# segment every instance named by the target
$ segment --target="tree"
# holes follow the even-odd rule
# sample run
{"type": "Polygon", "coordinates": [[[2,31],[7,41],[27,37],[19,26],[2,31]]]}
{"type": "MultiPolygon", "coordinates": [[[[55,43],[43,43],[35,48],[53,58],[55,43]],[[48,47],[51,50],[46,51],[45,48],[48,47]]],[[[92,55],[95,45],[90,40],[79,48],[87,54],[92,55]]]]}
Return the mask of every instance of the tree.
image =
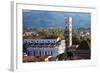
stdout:
{"type": "Polygon", "coordinates": [[[72,43],[75,44],[79,44],[81,41],[81,37],[78,35],[73,35],[72,38],[72,43]]]}
{"type": "Polygon", "coordinates": [[[71,60],[73,56],[73,53],[70,51],[68,51],[67,54],[67,58],[69,58],[71,60]]]}
{"type": "Polygon", "coordinates": [[[90,50],[89,42],[87,40],[83,40],[79,45],[80,46],[76,49],[83,49],[90,50]]]}
{"type": "Polygon", "coordinates": [[[63,53],[57,56],[58,60],[66,60],[67,58],[67,53],[63,53]]]}
{"type": "Polygon", "coordinates": [[[70,61],[73,57],[73,53],[70,51],[66,52],[65,52],[57,56],[58,60],[65,60],[70,59],[70,61]]]}

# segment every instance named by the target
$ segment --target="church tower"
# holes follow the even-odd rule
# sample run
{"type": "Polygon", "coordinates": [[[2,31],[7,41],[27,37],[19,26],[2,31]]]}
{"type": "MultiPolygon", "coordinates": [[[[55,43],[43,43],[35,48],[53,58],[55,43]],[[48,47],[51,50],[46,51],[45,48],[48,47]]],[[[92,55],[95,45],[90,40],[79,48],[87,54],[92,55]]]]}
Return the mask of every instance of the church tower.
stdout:
{"type": "Polygon", "coordinates": [[[65,28],[64,32],[65,42],[66,46],[69,47],[72,45],[72,17],[68,17],[66,18],[65,19],[65,28]]]}

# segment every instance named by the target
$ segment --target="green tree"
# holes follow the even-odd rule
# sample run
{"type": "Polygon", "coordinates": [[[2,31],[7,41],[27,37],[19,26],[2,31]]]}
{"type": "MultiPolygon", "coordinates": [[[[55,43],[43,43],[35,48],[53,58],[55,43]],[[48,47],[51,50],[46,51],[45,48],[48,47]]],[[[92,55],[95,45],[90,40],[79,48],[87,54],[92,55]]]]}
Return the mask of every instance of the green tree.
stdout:
{"type": "Polygon", "coordinates": [[[58,60],[66,60],[67,58],[67,53],[63,53],[57,56],[58,60]]]}
{"type": "Polygon", "coordinates": [[[72,43],[75,44],[79,44],[81,41],[81,37],[78,35],[73,35],[72,38],[72,43]]]}
{"type": "Polygon", "coordinates": [[[71,60],[73,56],[73,53],[70,51],[68,51],[67,54],[67,58],[69,58],[71,60]]]}

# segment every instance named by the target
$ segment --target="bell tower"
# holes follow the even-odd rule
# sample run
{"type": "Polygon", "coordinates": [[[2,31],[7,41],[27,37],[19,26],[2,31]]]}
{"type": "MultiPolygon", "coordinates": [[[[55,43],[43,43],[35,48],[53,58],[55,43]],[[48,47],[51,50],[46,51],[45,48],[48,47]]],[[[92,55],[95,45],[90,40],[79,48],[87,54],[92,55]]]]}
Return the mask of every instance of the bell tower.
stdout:
{"type": "Polygon", "coordinates": [[[64,31],[65,43],[67,47],[70,47],[72,44],[72,17],[68,17],[66,18],[65,19],[65,27],[64,31]]]}

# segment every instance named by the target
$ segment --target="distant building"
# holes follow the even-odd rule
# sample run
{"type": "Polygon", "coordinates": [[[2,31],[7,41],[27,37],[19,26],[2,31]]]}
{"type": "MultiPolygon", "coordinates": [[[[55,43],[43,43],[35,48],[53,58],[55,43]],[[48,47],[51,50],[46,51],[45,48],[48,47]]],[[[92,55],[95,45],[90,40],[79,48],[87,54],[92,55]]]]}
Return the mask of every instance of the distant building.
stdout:
{"type": "Polygon", "coordinates": [[[82,37],[90,35],[90,32],[80,32],[81,33],[79,33],[81,37],[82,35],[82,37]]]}
{"type": "Polygon", "coordinates": [[[30,36],[34,34],[33,32],[26,32],[22,35],[25,36],[30,36]]]}
{"type": "Polygon", "coordinates": [[[23,39],[33,39],[40,36],[39,35],[39,34],[36,33],[32,31],[27,32],[29,31],[23,33],[23,39]]]}

